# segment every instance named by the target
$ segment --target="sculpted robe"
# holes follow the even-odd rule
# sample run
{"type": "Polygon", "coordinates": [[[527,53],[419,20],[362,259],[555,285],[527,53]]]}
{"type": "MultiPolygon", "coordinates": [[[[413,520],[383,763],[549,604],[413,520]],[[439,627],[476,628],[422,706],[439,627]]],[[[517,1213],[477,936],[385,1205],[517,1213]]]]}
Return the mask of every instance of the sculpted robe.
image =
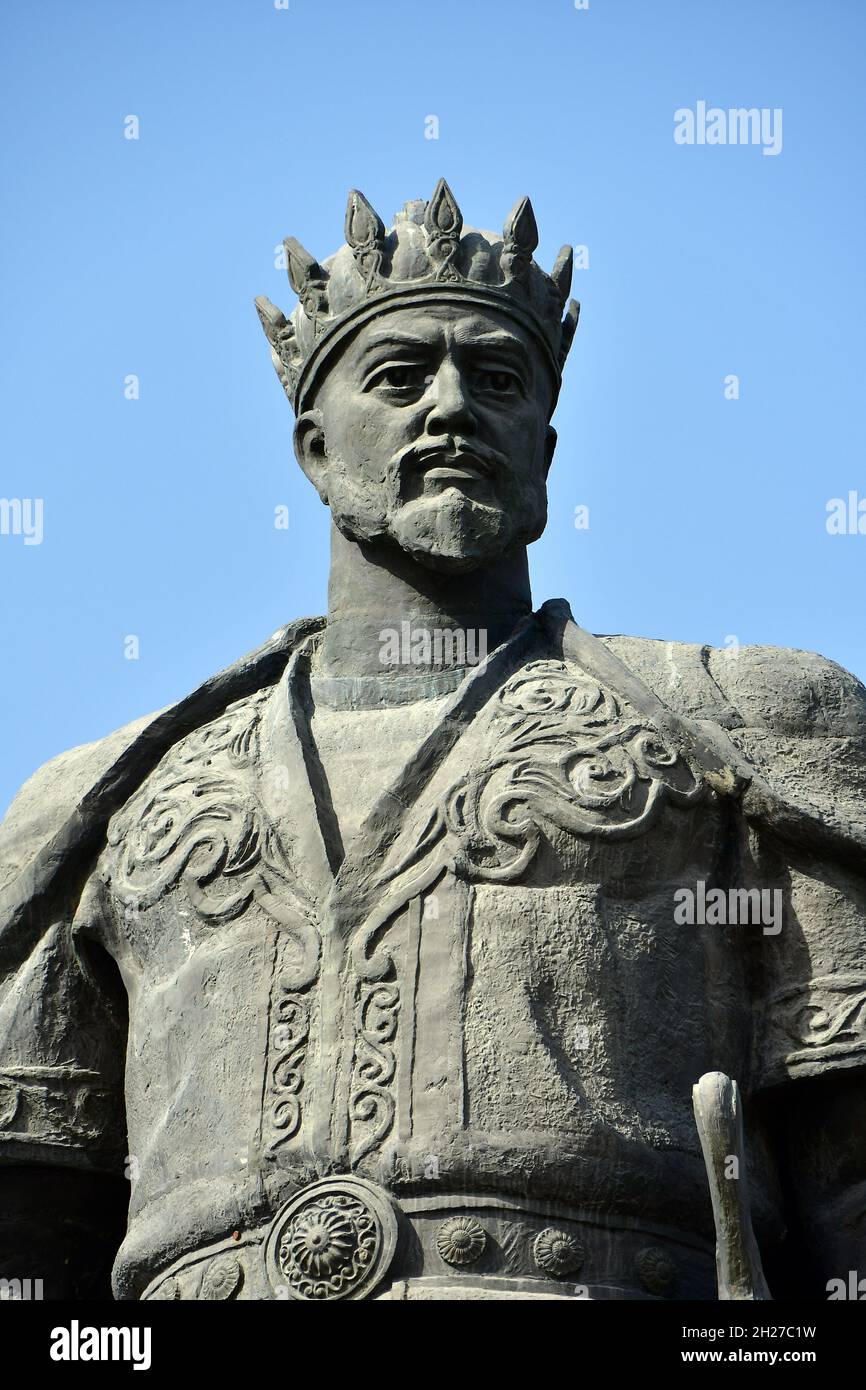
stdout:
{"type": "Polygon", "coordinates": [[[691,1085],[711,1069],[736,1077],[746,1101],[753,1222],[770,1263],[791,1226],[819,1281],[864,1257],[863,1133],[847,1108],[866,1061],[866,690],[824,658],[764,647],[736,652],[583,632],[562,602],[550,602],[470,672],[417,679],[374,680],[323,680],[316,667],[324,619],[299,622],[178,705],[46,765],[19,794],[0,833],[0,1163],[128,1176],[129,1228],[113,1267],[116,1298],[614,1298],[715,1298],[714,1235],[707,1180],[691,1106],[691,1085]],[[781,901],[782,925],[676,921],[683,888],[700,901],[781,901]],[[352,833],[331,792],[342,729],[361,770],[352,833]]]}

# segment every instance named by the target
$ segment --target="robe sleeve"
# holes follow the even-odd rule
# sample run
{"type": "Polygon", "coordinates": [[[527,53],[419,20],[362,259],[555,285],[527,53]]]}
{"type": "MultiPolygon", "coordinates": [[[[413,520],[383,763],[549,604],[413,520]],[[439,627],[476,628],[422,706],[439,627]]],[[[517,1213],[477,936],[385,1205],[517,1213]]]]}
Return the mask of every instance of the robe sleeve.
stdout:
{"type": "MultiPolygon", "coordinates": [[[[98,943],[82,937],[75,927],[76,908],[88,881],[86,872],[71,862],[57,892],[48,898],[36,896],[13,920],[0,920],[0,1164],[61,1166],[123,1174],[125,1149],[123,1085],[126,1028],[124,995],[114,965],[98,943]]],[[[67,754],[42,768],[20,792],[0,828],[0,890],[12,890],[26,878],[29,863],[50,834],[61,803],[74,799],[81,776],[87,776],[87,748],[67,754]]]]}
{"type": "Polygon", "coordinates": [[[753,1089],[761,1089],[790,1079],[811,1078],[866,1067],[866,691],[861,683],[837,665],[817,655],[774,648],[742,648],[734,661],[716,651],[709,668],[738,712],[738,725],[728,733],[754,775],[743,802],[748,824],[746,877],[748,881],[778,895],[783,911],[780,930],[752,943],[755,963],[755,1036],[753,1089]]]}

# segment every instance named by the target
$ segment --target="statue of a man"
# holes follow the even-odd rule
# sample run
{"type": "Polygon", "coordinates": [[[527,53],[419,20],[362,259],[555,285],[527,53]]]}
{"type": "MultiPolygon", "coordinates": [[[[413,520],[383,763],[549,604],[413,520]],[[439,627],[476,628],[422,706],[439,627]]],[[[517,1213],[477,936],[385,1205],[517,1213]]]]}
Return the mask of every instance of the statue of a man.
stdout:
{"type": "Polygon", "coordinates": [[[360,192],[349,195],[345,246],[323,265],[289,239],[289,278],[301,301],[290,319],[258,300],[275,367],[294,409],[296,457],[333,515],[329,617],[296,621],[178,704],[47,764],[22,790],[4,823],[0,851],[0,1275],[46,1274],[46,1293],[79,1295],[112,1288],[117,1299],[693,1298],[825,1295],[827,1280],[864,1265],[866,998],[866,690],[836,665],[815,655],[754,646],[737,651],[586,633],[561,600],[532,609],[525,547],[542,533],[555,435],[550,423],[577,317],[566,247],[548,276],[532,259],[538,236],[529,200],[520,200],[499,235],[468,229],[444,180],[429,201],[408,203],[389,231],[360,192]]]}

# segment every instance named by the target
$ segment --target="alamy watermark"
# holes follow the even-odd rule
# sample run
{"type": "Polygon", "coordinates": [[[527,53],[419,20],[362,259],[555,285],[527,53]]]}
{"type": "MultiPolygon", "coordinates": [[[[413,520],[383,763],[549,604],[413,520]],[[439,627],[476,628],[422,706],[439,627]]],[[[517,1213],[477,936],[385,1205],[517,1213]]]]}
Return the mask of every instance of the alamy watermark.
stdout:
{"type": "Polygon", "coordinates": [[[25,545],[41,545],[44,534],[44,502],[42,498],[0,498],[0,536],[23,536],[25,545]]]}
{"type": "Polygon", "coordinates": [[[866,1278],[861,1278],[857,1270],[848,1270],[847,1279],[839,1277],[830,1279],[826,1284],[826,1289],[829,1301],[866,1301],[866,1278]]]}
{"type": "Polygon", "coordinates": [[[777,935],[781,932],[783,916],[783,897],[781,889],[712,888],[708,890],[705,881],[698,880],[694,888],[686,887],[675,890],[674,922],[678,925],[741,926],[761,926],[764,935],[777,935]]]}
{"type": "Polygon", "coordinates": [[[856,490],[850,490],[847,495],[847,499],[839,498],[829,499],[826,504],[826,529],[829,535],[866,535],[866,496],[861,498],[856,490]]]}
{"type": "Polygon", "coordinates": [[[705,100],[697,100],[695,109],[681,108],[674,112],[673,140],[680,145],[761,145],[763,156],[776,156],[782,151],[782,108],[732,108],[708,107],[705,100]]]}
{"type": "Polygon", "coordinates": [[[51,1333],[50,1358],[54,1361],[120,1361],[131,1362],[134,1370],[148,1370],[151,1365],[152,1328],[148,1327],[81,1326],[77,1319],[72,1319],[69,1326],[56,1326],[51,1333]]]}
{"type": "Polygon", "coordinates": [[[33,1279],[29,1277],[25,1278],[16,1278],[0,1278],[0,1301],[41,1301],[43,1297],[43,1282],[41,1278],[33,1279]]]}
{"type": "Polygon", "coordinates": [[[379,634],[380,647],[379,660],[382,665],[418,665],[442,667],[459,667],[479,664],[487,655],[487,629],[433,628],[412,625],[409,621],[402,621],[399,628],[382,629],[379,634]]]}

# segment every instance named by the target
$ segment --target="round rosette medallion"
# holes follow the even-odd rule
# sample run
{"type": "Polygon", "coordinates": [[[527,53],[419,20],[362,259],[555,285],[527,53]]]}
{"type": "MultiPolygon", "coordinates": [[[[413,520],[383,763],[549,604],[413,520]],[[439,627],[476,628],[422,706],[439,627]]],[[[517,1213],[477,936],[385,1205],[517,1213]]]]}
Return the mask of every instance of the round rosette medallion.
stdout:
{"type": "Polygon", "coordinates": [[[398,1236],[397,1214],[387,1193],[368,1181],[353,1177],[329,1178],[313,1183],[294,1196],[276,1215],[265,1242],[265,1259],[268,1277],[276,1297],[316,1302],[366,1298],[385,1276],[393,1258],[398,1236]]]}

